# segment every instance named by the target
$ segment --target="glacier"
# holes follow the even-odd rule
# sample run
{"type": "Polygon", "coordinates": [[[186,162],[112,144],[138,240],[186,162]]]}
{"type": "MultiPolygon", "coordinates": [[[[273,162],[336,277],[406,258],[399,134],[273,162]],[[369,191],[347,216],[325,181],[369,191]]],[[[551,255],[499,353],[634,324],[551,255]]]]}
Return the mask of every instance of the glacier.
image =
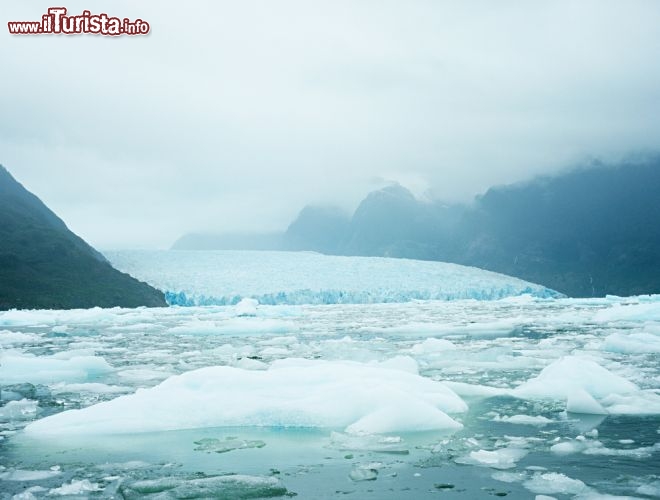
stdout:
{"type": "Polygon", "coordinates": [[[218,305],[235,305],[245,298],[255,299],[261,304],[273,305],[398,303],[416,300],[458,300],[463,299],[492,300],[527,294],[541,298],[556,298],[563,295],[550,289],[515,278],[471,267],[441,262],[373,257],[330,256],[311,252],[252,251],[117,251],[104,253],[113,266],[164,291],[168,304],[183,306],[218,305]]]}

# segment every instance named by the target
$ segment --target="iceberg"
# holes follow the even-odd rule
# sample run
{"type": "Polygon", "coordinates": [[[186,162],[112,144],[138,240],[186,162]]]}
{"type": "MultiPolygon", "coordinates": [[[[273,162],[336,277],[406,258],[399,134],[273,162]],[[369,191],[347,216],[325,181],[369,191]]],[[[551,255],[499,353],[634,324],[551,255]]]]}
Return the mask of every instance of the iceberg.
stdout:
{"type": "Polygon", "coordinates": [[[16,420],[23,419],[30,420],[37,414],[38,408],[38,402],[26,399],[15,401],[10,401],[3,406],[0,406],[0,422],[6,420],[16,420]]]}
{"type": "Polygon", "coordinates": [[[105,253],[115,267],[164,291],[168,304],[183,306],[214,305],[236,305],[245,316],[254,314],[256,303],[244,299],[252,299],[266,305],[385,303],[408,302],[414,300],[457,300],[461,299],[494,300],[515,296],[526,295],[541,298],[555,298],[563,295],[545,287],[500,274],[450,263],[374,257],[353,257],[325,255],[309,252],[240,251],[117,251],[105,253]]]}
{"type": "Polygon", "coordinates": [[[282,497],[288,494],[286,489],[277,478],[269,477],[251,476],[237,474],[233,475],[227,475],[200,477],[169,477],[160,479],[144,480],[135,481],[121,487],[121,497],[130,500],[148,497],[163,498],[215,498],[226,499],[233,498],[237,499],[282,497]]]}
{"type": "Polygon", "coordinates": [[[583,389],[578,389],[569,393],[567,398],[566,409],[567,412],[580,414],[603,415],[607,415],[608,413],[588,392],[583,389]]]}
{"type": "Polygon", "coordinates": [[[660,335],[644,332],[626,334],[617,332],[608,336],[603,343],[603,350],[614,353],[631,354],[655,354],[660,353],[660,335]]]}
{"type": "Polygon", "coordinates": [[[36,436],[52,436],[135,433],[213,427],[310,427],[344,429],[348,432],[361,435],[402,431],[455,430],[463,426],[446,414],[466,412],[468,406],[459,396],[441,383],[411,372],[409,367],[398,358],[392,363],[366,363],[296,359],[275,361],[267,370],[257,371],[224,366],[202,368],[171,377],[151,389],[139,389],[134,393],[78,410],[70,410],[35,421],[25,428],[26,434],[36,436]]]}
{"type": "Polygon", "coordinates": [[[554,494],[577,495],[589,492],[590,488],[580,480],[571,478],[561,473],[551,472],[547,473],[537,473],[530,479],[524,482],[524,486],[532,492],[542,494],[554,494]]]}
{"type": "Polygon", "coordinates": [[[68,359],[61,359],[56,356],[33,356],[11,351],[0,355],[0,380],[4,383],[20,383],[24,382],[37,383],[72,382],[84,382],[92,380],[98,376],[112,372],[114,369],[104,358],[96,356],[73,356],[68,359]]]}
{"type": "Polygon", "coordinates": [[[510,447],[497,449],[492,451],[482,449],[470,452],[467,456],[457,458],[455,462],[463,464],[483,466],[498,469],[507,469],[514,468],[519,460],[526,456],[528,451],[522,448],[510,447]]]}
{"type": "Polygon", "coordinates": [[[620,376],[612,373],[595,362],[587,358],[576,356],[566,356],[545,367],[538,376],[531,379],[514,389],[513,395],[524,398],[533,399],[551,399],[568,400],[574,403],[576,407],[583,407],[587,404],[583,391],[589,396],[595,398],[604,398],[611,394],[628,394],[638,392],[639,388],[635,384],[620,376]]]}

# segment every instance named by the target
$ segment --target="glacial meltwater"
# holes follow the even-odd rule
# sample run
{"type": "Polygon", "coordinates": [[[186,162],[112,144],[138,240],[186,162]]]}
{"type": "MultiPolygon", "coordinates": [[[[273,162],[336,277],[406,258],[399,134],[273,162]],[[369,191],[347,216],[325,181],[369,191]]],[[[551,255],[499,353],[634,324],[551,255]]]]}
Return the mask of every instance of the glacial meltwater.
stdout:
{"type": "Polygon", "coordinates": [[[307,253],[264,252],[107,252],[113,265],[168,292],[169,308],[0,311],[0,498],[325,498],[385,499],[452,498],[660,498],[660,296],[566,299],[552,290],[501,275],[449,264],[373,258],[329,257],[307,253]]]}

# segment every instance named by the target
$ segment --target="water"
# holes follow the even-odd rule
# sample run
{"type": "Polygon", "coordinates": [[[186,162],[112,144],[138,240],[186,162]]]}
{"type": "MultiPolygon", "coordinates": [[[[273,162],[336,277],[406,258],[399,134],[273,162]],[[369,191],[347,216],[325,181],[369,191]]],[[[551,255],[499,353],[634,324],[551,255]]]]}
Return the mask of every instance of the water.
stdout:
{"type": "Polygon", "coordinates": [[[649,498],[660,496],[660,297],[609,298],[582,300],[516,296],[497,300],[412,301],[393,303],[302,305],[257,305],[245,301],[239,305],[68,311],[12,311],[0,313],[0,383],[2,387],[0,413],[0,498],[23,494],[23,498],[73,494],[77,497],[242,498],[296,496],[300,498],[433,498],[450,494],[465,498],[533,498],[535,494],[587,498],[603,494],[649,498]],[[423,404],[428,390],[423,381],[433,380],[457,394],[469,409],[444,412],[463,427],[423,430],[424,420],[404,406],[423,404]],[[104,408],[103,432],[91,429],[92,414],[71,429],[46,418],[75,408],[104,408]],[[586,390],[608,415],[567,414],[565,393],[572,398],[576,389],[586,390]],[[200,415],[228,420],[230,414],[272,425],[214,425],[185,428],[200,415]],[[379,402],[377,390],[394,405],[374,423],[362,401],[373,396],[379,402]],[[350,419],[362,419],[363,425],[388,425],[388,431],[379,434],[349,433],[350,419]],[[195,370],[213,366],[230,367],[231,383],[199,375],[195,370]],[[292,373],[284,387],[262,392],[279,368],[292,373]],[[172,386],[152,404],[140,406],[152,389],[166,379],[172,386]],[[31,422],[44,422],[53,434],[23,431],[31,422]],[[145,432],[116,432],[129,421],[145,424],[145,432]],[[127,410],[117,411],[117,398],[137,392],[127,410]],[[389,392],[394,382],[408,380],[404,393],[389,392]],[[324,399],[332,400],[332,407],[314,412],[324,399]],[[384,388],[367,377],[372,372],[384,380],[384,388]],[[334,380],[322,370],[326,365],[340,375],[334,380]],[[605,371],[592,381],[593,363],[605,371]],[[314,425],[326,413],[331,426],[314,425]],[[560,374],[544,370],[548,366],[563,366],[560,374]],[[260,382],[266,385],[249,386],[253,376],[260,382]],[[169,377],[183,375],[179,385],[169,377]],[[293,425],[305,418],[309,426],[293,425]],[[108,407],[94,405],[111,400],[108,407]]]}

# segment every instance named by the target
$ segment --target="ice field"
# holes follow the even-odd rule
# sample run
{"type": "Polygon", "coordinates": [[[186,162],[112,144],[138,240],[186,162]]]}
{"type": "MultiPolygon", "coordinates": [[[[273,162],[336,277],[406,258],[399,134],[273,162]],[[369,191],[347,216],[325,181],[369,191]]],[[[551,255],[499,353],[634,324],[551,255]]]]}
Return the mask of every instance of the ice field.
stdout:
{"type": "Polygon", "coordinates": [[[525,293],[540,297],[556,297],[557,293],[544,287],[510,277],[478,269],[448,263],[374,257],[356,257],[328,256],[312,252],[236,251],[123,251],[105,253],[115,267],[141,279],[166,292],[168,303],[174,305],[232,305],[247,297],[257,299],[260,303],[273,305],[404,302],[412,300],[445,300],[466,299],[491,300],[525,293]]]}
{"type": "Polygon", "coordinates": [[[660,296],[590,299],[563,299],[549,290],[514,279],[461,266],[382,259],[340,260],[326,264],[346,272],[313,273],[305,283],[304,272],[323,267],[324,257],[308,253],[295,271],[296,254],[219,252],[124,252],[108,254],[114,264],[191,302],[208,303],[211,296],[219,305],[160,308],[0,312],[0,498],[80,497],[153,498],[435,498],[446,496],[461,498],[658,498],[660,494],[660,296]],[[258,273],[248,279],[250,261],[258,273]]]}

